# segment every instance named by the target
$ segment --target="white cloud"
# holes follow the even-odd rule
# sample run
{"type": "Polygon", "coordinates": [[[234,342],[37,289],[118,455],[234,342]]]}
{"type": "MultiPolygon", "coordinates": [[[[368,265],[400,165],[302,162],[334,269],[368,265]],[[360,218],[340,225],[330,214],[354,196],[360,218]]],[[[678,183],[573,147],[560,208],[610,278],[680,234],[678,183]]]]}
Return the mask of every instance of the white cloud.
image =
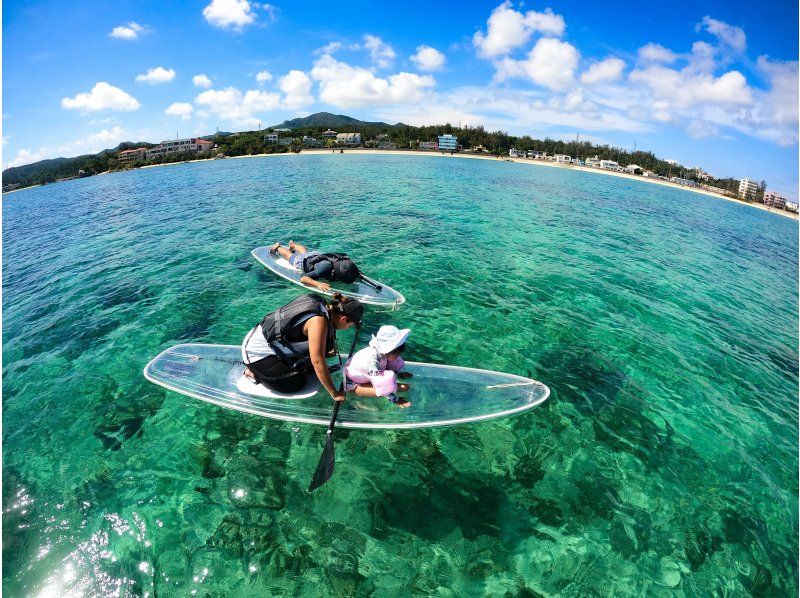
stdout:
{"type": "Polygon", "coordinates": [[[136,82],[144,82],[152,85],[164,83],[172,81],[176,77],[176,72],[172,69],[165,69],[160,66],[148,69],[146,73],[137,75],[135,79],[136,82]]]}
{"type": "Polygon", "coordinates": [[[48,147],[44,146],[34,150],[27,148],[20,149],[12,160],[5,165],[6,168],[28,164],[45,159],[65,156],[70,157],[85,154],[93,154],[116,146],[126,139],[127,134],[121,127],[116,126],[111,129],[104,129],[60,146],[54,147],[48,147]]]}
{"type": "Polygon", "coordinates": [[[315,99],[311,96],[312,80],[303,71],[297,70],[291,70],[288,74],[280,78],[279,83],[280,90],[285,94],[282,100],[282,105],[290,109],[298,109],[309,105],[313,103],[315,99]]]}
{"type": "Polygon", "coordinates": [[[697,31],[704,29],[719,39],[722,44],[737,52],[743,52],[746,48],[746,36],[744,31],[740,28],[712,18],[709,16],[705,16],[700,24],[697,25],[697,31]]]}
{"type": "Polygon", "coordinates": [[[565,25],[563,17],[555,14],[548,8],[543,14],[531,10],[524,14],[513,9],[510,1],[506,1],[494,9],[487,22],[488,30],[486,34],[481,31],[475,33],[473,43],[482,57],[489,58],[498,57],[526,44],[534,33],[539,32],[547,35],[558,36],[563,34],[565,25]]]}
{"type": "Polygon", "coordinates": [[[90,92],[77,94],[74,98],[63,98],[61,102],[62,107],[66,109],[75,109],[84,112],[94,112],[106,110],[123,111],[132,111],[140,108],[139,102],[134,98],[122,90],[107,83],[101,81],[96,84],[90,92]]]}
{"type": "Polygon", "coordinates": [[[204,74],[200,74],[193,76],[192,81],[194,86],[203,88],[207,89],[211,87],[212,83],[211,79],[204,74]]]}
{"type": "Polygon", "coordinates": [[[145,26],[139,25],[138,23],[131,21],[127,25],[115,27],[109,35],[113,38],[127,40],[134,40],[138,38],[140,34],[145,34],[150,32],[150,28],[145,26]]]}
{"type": "Polygon", "coordinates": [[[324,46],[313,51],[313,54],[317,55],[324,54],[331,54],[337,51],[341,48],[341,43],[334,41],[330,42],[324,46]]]}
{"type": "Polygon", "coordinates": [[[415,63],[420,70],[425,71],[433,71],[440,70],[443,66],[445,62],[445,58],[444,54],[429,46],[423,45],[416,48],[417,52],[409,58],[415,63]]]}
{"type": "Polygon", "coordinates": [[[497,80],[502,81],[508,78],[517,77],[525,77],[537,84],[552,90],[562,90],[566,88],[573,82],[574,74],[579,58],[579,53],[571,44],[552,38],[543,38],[538,41],[525,60],[516,60],[509,58],[505,58],[495,63],[497,80]]]}
{"type": "Polygon", "coordinates": [[[670,50],[656,43],[649,43],[639,49],[638,52],[639,59],[643,62],[672,63],[678,59],[678,55],[670,50]]]}
{"type": "Polygon", "coordinates": [[[612,82],[619,78],[625,67],[625,62],[617,58],[609,58],[591,65],[582,75],[581,80],[582,82],[589,85],[612,82]]]}
{"type": "Polygon", "coordinates": [[[719,136],[719,128],[715,125],[707,121],[699,119],[693,119],[687,128],[687,132],[689,136],[695,139],[701,139],[719,136]]]}
{"type": "Polygon", "coordinates": [[[178,116],[183,120],[188,121],[190,118],[193,111],[193,106],[189,103],[181,102],[177,102],[172,104],[165,110],[165,114],[169,115],[178,116]]]}
{"type": "Polygon", "coordinates": [[[403,72],[383,78],[377,77],[369,70],[337,61],[331,55],[324,55],[315,62],[311,72],[311,77],[320,84],[320,98],[323,102],[343,108],[353,108],[369,105],[384,105],[402,103],[412,104],[421,101],[427,91],[436,84],[432,76],[424,76],[403,72]]]}
{"type": "Polygon", "coordinates": [[[260,4],[246,0],[212,0],[210,4],[203,9],[203,16],[210,25],[223,29],[229,29],[240,32],[245,26],[253,24],[257,18],[255,10],[261,8],[266,11],[270,19],[275,19],[275,8],[268,4],[260,4]]]}
{"type": "Polygon", "coordinates": [[[369,51],[372,62],[379,68],[388,68],[396,55],[391,46],[387,44],[379,37],[368,34],[364,34],[364,46],[369,51]]]}
{"type": "Polygon", "coordinates": [[[274,78],[273,77],[268,71],[261,71],[256,74],[255,78],[258,83],[261,83],[270,81],[274,78]]]}
{"type": "Polygon", "coordinates": [[[731,71],[719,77],[706,74],[698,74],[688,71],[679,71],[659,66],[653,66],[645,69],[632,71],[629,78],[631,82],[640,83],[647,87],[654,98],[663,102],[662,107],[688,108],[698,105],[710,104],[725,107],[735,108],[752,103],[752,92],[744,76],[737,71],[731,71]]]}
{"type": "Polygon", "coordinates": [[[231,87],[222,90],[209,90],[201,93],[195,99],[195,103],[208,109],[216,116],[229,122],[236,126],[247,127],[256,127],[260,120],[255,114],[272,110],[280,107],[280,97],[278,93],[254,90],[249,90],[243,95],[238,89],[231,87]]]}
{"type": "Polygon", "coordinates": [[[717,68],[716,59],[717,49],[705,42],[699,41],[693,43],[691,54],[688,59],[687,70],[702,73],[712,74],[717,68]]]}

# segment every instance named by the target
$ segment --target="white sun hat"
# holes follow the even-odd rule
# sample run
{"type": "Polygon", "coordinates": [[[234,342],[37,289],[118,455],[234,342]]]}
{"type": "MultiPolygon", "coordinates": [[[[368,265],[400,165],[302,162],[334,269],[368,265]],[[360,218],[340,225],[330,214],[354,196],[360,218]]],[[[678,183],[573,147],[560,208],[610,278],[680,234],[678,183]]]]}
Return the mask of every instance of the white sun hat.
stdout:
{"type": "Polygon", "coordinates": [[[391,325],[385,325],[380,327],[376,335],[373,335],[369,345],[376,348],[379,353],[386,355],[404,343],[411,330],[409,329],[400,329],[391,325]]]}

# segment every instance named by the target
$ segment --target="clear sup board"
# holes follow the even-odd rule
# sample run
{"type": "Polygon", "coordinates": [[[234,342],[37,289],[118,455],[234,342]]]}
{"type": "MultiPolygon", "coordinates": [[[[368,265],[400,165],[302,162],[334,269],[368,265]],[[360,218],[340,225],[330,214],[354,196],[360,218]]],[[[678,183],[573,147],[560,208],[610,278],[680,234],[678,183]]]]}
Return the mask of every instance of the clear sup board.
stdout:
{"type": "Polygon", "coordinates": [[[279,276],[313,292],[331,296],[336,292],[348,297],[354,298],[365,304],[388,306],[394,308],[406,302],[404,296],[394,289],[382,283],[368,279],[373,285],[363,281],[347,284],[336,282],[330,282],[331,291],[327,292],[320,291],[314,287],[301,283],[300,279],[305,275],[300,270],[294,267],[285,259],[278,254],[270,254],[270,246],[263,246],[252,250],[252,256],[268,269],[279,276]]]}
{"type": "MultiPolygon", "coordinates": [[[[408,408],[399,408],[384,397],[364,398],[349,393],[339,412],[337,426],[352,428],[379,429],[421,428],[462,424],[508,416],[529,410],[545,401],[551,392],[547,386],[535,380],[515,375],[470,368],[411,362],[406,362],[405,370],[414,376],[402,381],[410,384],[410,390],[402,394],[413,404],[408,408]]],[[[244,379],[240,345],[180,344],[165,350],[145,367],[144,374],[149,381],[182,394],[223,407],[273,419],[328,426],[333,400],[313,375],[305,388],[295,395],[280,395],[244,379]]],[[[335,357],[330,363],[339,363],[335,357]]]]}

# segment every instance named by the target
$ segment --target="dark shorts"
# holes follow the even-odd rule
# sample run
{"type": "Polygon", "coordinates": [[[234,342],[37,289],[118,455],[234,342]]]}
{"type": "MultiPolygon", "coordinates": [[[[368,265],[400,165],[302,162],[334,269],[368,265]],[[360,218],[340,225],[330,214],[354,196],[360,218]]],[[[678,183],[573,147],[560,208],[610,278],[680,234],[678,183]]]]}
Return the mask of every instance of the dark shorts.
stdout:
{"type": "Polygon", "coordinates": [[[306,384],[308,376],[306,373],[293,371],[290,367],[285,364],[276,356],[268,356],[268,357],[252,362],[248,366],[253,373],[257,382],[273,390],[283,393],[292,393],[300,391],[306,384]]]}

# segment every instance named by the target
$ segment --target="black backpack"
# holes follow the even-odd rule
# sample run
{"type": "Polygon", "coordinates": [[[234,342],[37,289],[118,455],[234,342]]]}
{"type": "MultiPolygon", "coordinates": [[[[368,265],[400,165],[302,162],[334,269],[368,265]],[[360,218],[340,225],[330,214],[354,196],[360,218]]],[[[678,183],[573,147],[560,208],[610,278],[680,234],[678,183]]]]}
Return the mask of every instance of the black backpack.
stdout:
{"type": "Polygon", "coordinates": [[[332,281],[339,281],[347,284],[351,284],[360,278],[360,271],[354,262],[344,253],[321,253],[304,260],[303,269],[306,273],[312,270],[315,265],[321,261],[328,261],[332,263],[333,269],[332,281]]]}

